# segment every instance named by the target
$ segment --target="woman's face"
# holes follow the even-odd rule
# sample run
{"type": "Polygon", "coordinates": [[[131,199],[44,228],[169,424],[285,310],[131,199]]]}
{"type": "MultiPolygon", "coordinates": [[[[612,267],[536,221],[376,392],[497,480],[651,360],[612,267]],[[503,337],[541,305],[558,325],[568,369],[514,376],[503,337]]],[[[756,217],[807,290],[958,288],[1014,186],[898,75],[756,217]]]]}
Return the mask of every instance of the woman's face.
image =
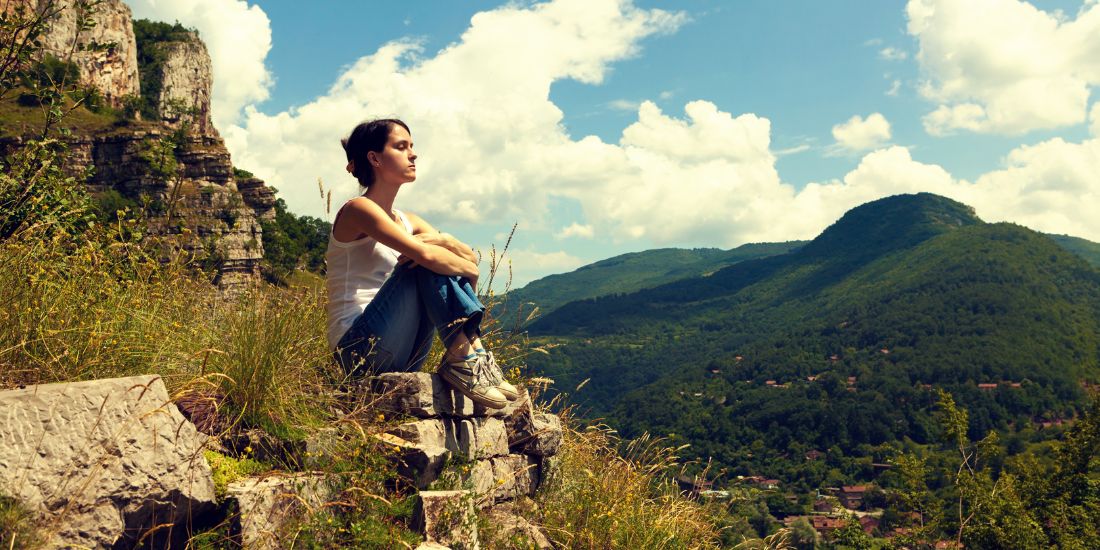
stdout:
{"type": "Polygon", "coordinates": [[[391,128],[388,140],[382,151],[371,154],[377,181],[388,181],[402,183],[416,181],[416,171],[415,160],[417,156],[413,150],[413,145],[410,133],[402,126],[395,124],[391,128]]]}

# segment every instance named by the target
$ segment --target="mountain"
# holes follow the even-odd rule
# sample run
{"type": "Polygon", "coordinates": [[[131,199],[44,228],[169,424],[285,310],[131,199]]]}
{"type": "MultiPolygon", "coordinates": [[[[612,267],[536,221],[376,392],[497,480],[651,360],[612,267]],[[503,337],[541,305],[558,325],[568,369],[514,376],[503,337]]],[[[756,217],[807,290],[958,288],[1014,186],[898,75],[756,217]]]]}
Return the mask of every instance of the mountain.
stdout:
{"type": "Polygon", "coordinates": [[[689,277],[705,275],[743,261],[783,254],[799,248],[806,241],[791,241],[782,243],[751,243],[728,250],[709,248],[685,249],[669,248],[624,254],[590,264],[568,273],[551,275],[532,282],[522,288],[511,291],[505,296],[505,302],[514,308],[522,304],[529,311],[531,304],[537,305],[543,315],[569,302],[613,294],[628,293],[689,277]]]}
{"type": "Polygon", "coordinates": [[[1046,236],[1013,224],[985,224],[965,205],[933,194],[892,196],[854,208],[807,245],[787,254],[742,262],[706,276],[691,277],[638,292],[571,302],[537,320],[529,330],[533,336],[566,342],[547,357],[531,357],[532,369],[555,380],[588,415],[605,417],[629,436],[648,431],[691,443],[689,454],[747,471],[762,468],[794,447],[833,448],[848,455],[907,438],[920,442],[934,437],[930,412],[936,386],[950,390],[971,413],[971,430],[978,435],[990,429],[1024,428],[1035,417],[1070,417],[1082,398],[1081,381],[1100,379],[1100,272],[1046,236]]]}

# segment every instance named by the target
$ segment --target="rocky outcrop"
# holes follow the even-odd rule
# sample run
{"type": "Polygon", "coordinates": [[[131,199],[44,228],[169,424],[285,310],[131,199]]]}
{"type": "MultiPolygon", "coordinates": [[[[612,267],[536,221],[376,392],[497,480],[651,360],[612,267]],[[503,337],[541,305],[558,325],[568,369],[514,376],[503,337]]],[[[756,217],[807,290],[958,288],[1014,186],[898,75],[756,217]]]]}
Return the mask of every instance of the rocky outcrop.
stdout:
{"type": "Polygon", "coordinates": [[[132,543],[152,532],[151,539],[161,545],[187,538],[182,525],[215,507],[215,494],[210,469],[201,452],[206,440],[170,401],[165,387],[158,375],[61,384],[48,384],[0,392],[0,494],[9,495],[42,516],[46,524],[55,525],[49,547],[110,547],[132,543]]]}
{"type": "Polygon", "coordinates": [[[241,547],[252,550],[271,550],[290,547],[284,542],[293,535],[289,530],[304,518],[318,510],[332,499],[334,492],[334,480],[324,474],[273,474],[262,478],[250,478],[230,484],[227,490],[232,509],[236,510],[236,517],[229,517],[230,521],[239,527],[241,547]]]}
{"type": "Polygon", "coordinates": [[[43,51],[62,60],[70,60],[78,67],[82,83],[98,89],[103,95],[107,103],[115,107],[121,107],[126,96],[139,96],[140,88],[135,39],[130,8],[120,0],[106,0],[95,6],[90,16],[93,25],[81,25],[81,19],[90,18],[77,12],[75,0],[6,0],[6,11],[12,14],[18,7],[37,11],[49,9],[58,13],[49,22],[49,30],[42,37],[43,51]],[[82,51],[91,44],[112,44],[105,50],[82,51]]]}
{"type": "MultiPolygon", "coordinates": [[[[261,221],[274,219],[275,192],[254,176],[236,177],[229,153],[211,121],[212,70],[210,56],[196,32],[172,31],[170,40],[141,46],[155,49],[157,63],[145,72],[139,71],[131,11],[121,0],[106,0],[93,8],[89,25],[80,26],[73,0],[5,0],[0,7],[7,14],[20,9],[44,10],[51,6],[59,10],[42,39],[44,51],[62,59],[71,57],[79,68],[82,81],[99,89],[110,104],[119,107],[126,96],[136,96],[145,85],[155,114],[149,121],[119,120],[112,126],[76,129],[65,139],[70,147],[65,169],[75,176],[89,173],[88,185],[93,193],[118,192],[123,198],[143,207],[147,224],[144,233],[158,237],[168,253],[183,252],[217,270],[217,283],[228,290],[259,280],[263,251],[261,221]],[[78,47],[93,42],[114,44],[107,52],[81,52],[78,47]],[[144,74],[151,82],[139,82],[139,74],[144,74]]],[[[0,154],[5,155],[22,145],[20,137],[0,141],[0,154]]]]}
{"type": "Polygon", "coordinates": [[[153,215],[146,225],[150,234],[165,238],[166,244],[191,254],[197,258],[208,258],[217,269],[219,286],[230,288],[258,279],[263,252],[261,220],[274,218],[274,192],[256,178],[245,178],[245,193],[239,190],[229,154],[220,138],[215,135],[178,134],[167,128],[155,128],[95,136],[71,136],[67,169],[75,174],[90,171],[91,175],[87,182],[93,194],[113,190],[136,203],[144,203],[153,215]]]}
{"type": "Polygon", "coordinates": [[[148,46],[159,50],[164,59],[154,76],[159,87],[155,108],[164,122],[171,127],[178,128],[185,126],[198,135],[217,135],[211,120],[211,106],[212,72],[211,61],[205,45],[194,32],[185,33],[186,39],[158,43],[148,46]]]}
{"type": "MultiPolygon", "coordinates": [[[[562,441],[562,424],[557,416],[535,410],[527,391],[503,409],[487,409],[475,405],[461,394],[453,390],[437,375],[425,373],[387,373],[371,379],[367,384],[376,395],[371,400],[382,414],[413,417],[407,421],[392,427],[378,438],[400,451],[398,471],[421,491],[423,520],[428,540],[445,543],[477,544],[476,532],[471,539],[438,538],[433,526],[448,523],[448,519],[433,520],[430,515],[467,505],[490,509],[521,497],[534,495],[562,441]],[[443,493],[424,491],[439,486],[461,490],[443,493]]],[[[538,530],[519,517],[509,523],[513,530],[538,530]]],[[[542,548],[538,534],[528,534],[535,545],[542,548]]]]}
{"type": "Polygon", "coordinates": [[[476,550],[480,547],[473,503],[473,496],[469,491],[459,490],[449,491],[421,491],[416,512],[417,521],[429,544],[433,543],[454,549],[476,550]]]}

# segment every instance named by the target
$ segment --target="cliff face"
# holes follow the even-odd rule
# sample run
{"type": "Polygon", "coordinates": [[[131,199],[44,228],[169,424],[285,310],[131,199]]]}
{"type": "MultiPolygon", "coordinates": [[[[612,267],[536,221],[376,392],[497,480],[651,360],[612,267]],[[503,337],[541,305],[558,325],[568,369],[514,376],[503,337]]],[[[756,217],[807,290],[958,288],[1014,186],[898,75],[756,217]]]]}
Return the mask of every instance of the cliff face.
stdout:
{"type": "MultiPolygon", "coordinates": [[[[232,287],[258,279],[263,254],[261,221],[274,219],[275,192],[256,177],[236,178],[228,151],[211,122],[210,102],[212,85],[211,61],[204,44],[195,32],[171,32],[159,41],[144,36],[141,46],[156,61],[141,65],[130,9],[120,0],[104,0],[91,15],[92,24],[81,26],[72,0],[62,0],[54,6],[62,8],[43,37],[44,52],[68,60],[74,44],[113,42],[117,44],[107,52],[77,52],[70,57],[79,68],[82,81],[98,88],[111,106],[119,107],[127,96],[136,97],[143,88],[153,115],[145,115],[146,120],[120,120],[108,128],[77,130],[67,138],[70,148],[68,170],[74,174],[90,172],[89,190],[98,194],[114,191],[129,201],[143,205],[148,218],[148,231],[175,248],[210,261],[218,270],[220,287],[232,287]]],[[[42,11],[48,6],[47,0],[5,0],[4,11],[9,13],[19,6],[42,11]]],[[[20,146],[21,138],[0,142],[0,152],[20,146]]]]}
{"type": "Polygon", "coordinates": [[[149,205],[146,210],[154,213],[147,228],[150,233],[164,238],[175,247],[196,257],[211,259],[218,271],[218,284],[227,289],[259,279],[259,262],[263,255],[261,221],[274,219],[275,192],[256,178],[236,178],[224,143],[216,136],[188,135],[182,138],[169,128],[154,128],[105,136],[74,137],[70,142],[70,167],[77,171],[92,168],[94,173],[87,182],[93,194],[116,190],[120,195],[149,205]]]}
{"type": "Polygon", "coordinates": [[[137,96],[140,92],[135,40],[130,9],[120,0],[108,0],[97,6],[91,16],[94,25],[81,25],[81,17],[72,0],[6,0],[6,11],[12,12],[18,7],[37,11],[51,8],[59,11],[50,21],[50,29],[42,38],[43,51],[61,59],[70,59],[79,69],[82,82],[99,89],[110,106],[121,107],[125,96],[137,96]],[[81,47],[93,44],[114,43],[107,51],[81,51],[81,47]]]}
{"type": "Polygon", "coordinates": [[[187,33],[189,38],[185,40],[163,42],[156,45],[165,57],[159,72],[160,89],[156,103],[156,109],[162,120],[171,126],[177,128],[187,123],[199,135],[217,135],[211,120],[210,104],[212,83],[212,71],[210,58],[205,46],[196,33],[187,33]]]}

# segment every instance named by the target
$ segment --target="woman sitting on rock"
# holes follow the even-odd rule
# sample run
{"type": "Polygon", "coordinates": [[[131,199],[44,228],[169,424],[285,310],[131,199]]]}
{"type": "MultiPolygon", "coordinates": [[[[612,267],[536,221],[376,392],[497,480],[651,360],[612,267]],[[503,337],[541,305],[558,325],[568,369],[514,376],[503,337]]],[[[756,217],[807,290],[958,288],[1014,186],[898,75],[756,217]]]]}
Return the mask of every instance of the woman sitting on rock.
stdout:
{"type": "Polygon", "coordinates": [[[518,396],[517,389],[505,380],[491,353],[485,350],[480,338],[480,323],[485,309],[474,292],[479,272],[472,249],[448,234],[441,233],[418,216],[392,208],[400,186],[416,180],[416,156],[408,125],[397,119],[381,119],[359,124],[342,143],[348,160],[347,169],[358,180],[365,192],[342,206],[334,222],[326,251],[328,303],[328,343],[348,376],[397,371],[417,371],[428,356],[434,333],[438,332],[447,350],[437,373],[454,388],[485,407],[501,408],[518,396]]]}

